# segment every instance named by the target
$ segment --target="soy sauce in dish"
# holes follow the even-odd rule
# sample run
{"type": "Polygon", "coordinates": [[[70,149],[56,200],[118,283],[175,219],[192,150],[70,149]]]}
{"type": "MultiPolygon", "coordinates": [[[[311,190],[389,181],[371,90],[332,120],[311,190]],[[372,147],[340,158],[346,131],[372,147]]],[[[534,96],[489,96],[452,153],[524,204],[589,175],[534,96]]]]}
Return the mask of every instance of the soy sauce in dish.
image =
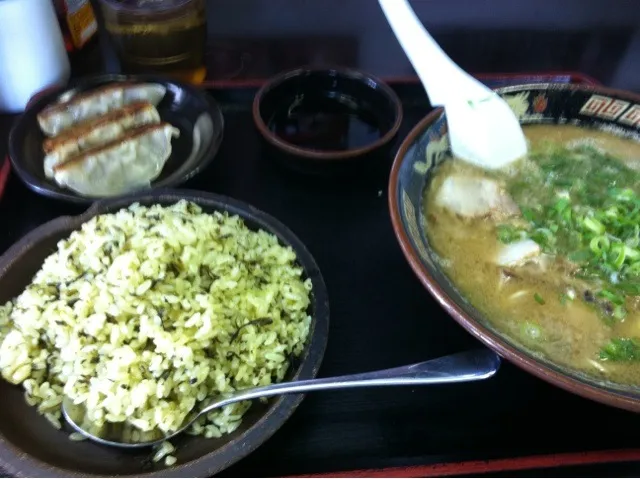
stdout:
{"type": "Polygon", "coordinates": [[[326,151],[338,151],[362,148],[376,141],[383,136],[390,126],[370,105],[351,96],[334,92],[326,92],[319,94],[301,93],[281,103],[267,123],[270,130],[283,141],[307,149],[326,151]]]}

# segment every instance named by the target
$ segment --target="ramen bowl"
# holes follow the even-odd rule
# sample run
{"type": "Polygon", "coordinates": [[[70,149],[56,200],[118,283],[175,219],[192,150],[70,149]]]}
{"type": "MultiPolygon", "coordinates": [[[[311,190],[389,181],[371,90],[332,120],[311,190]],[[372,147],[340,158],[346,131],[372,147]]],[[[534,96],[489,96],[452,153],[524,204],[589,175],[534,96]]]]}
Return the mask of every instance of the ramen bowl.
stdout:
{"type": "MultiPolygon", "coordinates": [[[[388,198],[393,228],[407,261],[424,286],[454,320],[483,343],[505,358],[530,373],[552,384],[589,399],[634,412],[640,412],[640,388],[577,368],[552,359],[545,353],[527,346],[498,327],[494,317],[483,312],[463,294],[431,243],[429,211],[423,208],[423,198],[431,192],[432,181],[438,168],[451,159],[447,134],[446,116],[441,108],[427,116],[412,130],[399,149],[391,171],[388,198]]],[[[523,125],[571,125],[596,130],[640,144],[640,95],[598,87],[561,84],[531,84],[506,87],[496,90],[510,105],[523,125]]]]}

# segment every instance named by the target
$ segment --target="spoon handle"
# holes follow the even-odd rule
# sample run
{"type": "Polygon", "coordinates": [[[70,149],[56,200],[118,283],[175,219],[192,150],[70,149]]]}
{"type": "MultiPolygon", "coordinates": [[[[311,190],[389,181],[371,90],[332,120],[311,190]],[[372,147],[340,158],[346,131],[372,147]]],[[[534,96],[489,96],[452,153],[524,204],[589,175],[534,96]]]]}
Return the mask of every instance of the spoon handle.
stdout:
{"type": "Polygon", "coordinates": [[[501,361],[498,355],[486,349],[481,349],[454,354],[411,365],[372,372],[318,379],[280,383],[233,393],[223,398],[218,399],[201,409],[198,415],[204,414],[217,408],[236,402],[264,397],[295,393],[302,393],[314,391],[379,386],[416,385],[438,384],[475,381],[489,378],[497,372],[501,361]]]}
{"type": "Polygon", "coordinates": [[[416,15],[407,0],[378,0],[385,16],[402,48],[410,61],[426,90],[432,105],[443,105],[452,100],[459,100],[463,95],[465,99],[483,98],[493,93],[490,90],[459,67],[442,49],[434,39],[427,31],[416,15]]]}

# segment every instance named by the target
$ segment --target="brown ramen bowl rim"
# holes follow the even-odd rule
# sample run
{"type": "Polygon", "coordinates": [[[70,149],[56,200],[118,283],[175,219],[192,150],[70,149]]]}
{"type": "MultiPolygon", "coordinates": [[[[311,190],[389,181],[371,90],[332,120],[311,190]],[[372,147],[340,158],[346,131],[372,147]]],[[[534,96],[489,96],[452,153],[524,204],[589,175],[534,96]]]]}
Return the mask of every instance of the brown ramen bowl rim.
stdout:
{"type": "Polygon", "coordinates": [[[254,98],[252,106],[252,114],[255,125],[263,138],[273,146],[291,155],[314,160],[331,161],[348,160],[368,154],[391,142],[401,127],[403,116],[402,104],[398,96],[388,84],[381,79],[371,74],[357,69],[335,66],[326,67],[303,67],[281,73],[273,77],[261,86],[254,98]],[[375,141],[361,147],[334,151],[325,151],[303,148],[283,140],[271,132],[261,115],[260,110],[264,96],[271,90],[289,80],[306,73],[322,74],[331,72],[364,84],[363,80],[368,80],[376,84],[380,94],[386,96],[394,106],[395,119],[390,129],[381,137],[375,141]]]}
{"type": "MultiPolygon", "coordinates": [[[[443,113],[443,108],[437,108],[425,117],[411,130],[398,149],[391,170],[388,188],[388,203],[393,229],[402,251],[410,266],[422,284],[452,318],[467,331],[501,356],[533,375],[567,391],[604,404],[633,412],[640,412],[640,395],[635,398],[610,389],[605,386],[599,387],[563,373],[544,364],[517,347],[509,344],[497,334],[483,325],[479,321],[463,310],[430,273],[412,244],[404,228],[397,202],[400,168],[409,149],[415,142],[443,113]]],[[[640,104],[640,94],[604,87],[588,85],[549,83],[548,86],[556,86],[571,91],[581,91],[626,98],[640,104]]],[[[540,84],[523,84],[496,88],[495,91],[509,90],[530,87],[540,87],[540,84]]]]}

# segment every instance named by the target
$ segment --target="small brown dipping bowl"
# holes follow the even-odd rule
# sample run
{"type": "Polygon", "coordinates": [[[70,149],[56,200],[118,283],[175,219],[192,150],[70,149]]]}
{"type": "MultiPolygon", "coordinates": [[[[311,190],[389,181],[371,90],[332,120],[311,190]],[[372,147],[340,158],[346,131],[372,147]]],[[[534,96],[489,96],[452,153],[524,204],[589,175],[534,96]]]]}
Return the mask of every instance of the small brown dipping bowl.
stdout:
{"type": "Polygon", "coordinates": [[[333,68],[325,69],[302,68],[275,76],[256,93],[253,105],[253,115],[254,121],[268,148],[269,152],[275,159],[289,167],[303,173],[322,174],[350,170],[366,161],[388,157],[392,142],[402,122],[402,106],[400,100],[390,87],[380,80],[368,74],[354,70],[333,68]]]}

